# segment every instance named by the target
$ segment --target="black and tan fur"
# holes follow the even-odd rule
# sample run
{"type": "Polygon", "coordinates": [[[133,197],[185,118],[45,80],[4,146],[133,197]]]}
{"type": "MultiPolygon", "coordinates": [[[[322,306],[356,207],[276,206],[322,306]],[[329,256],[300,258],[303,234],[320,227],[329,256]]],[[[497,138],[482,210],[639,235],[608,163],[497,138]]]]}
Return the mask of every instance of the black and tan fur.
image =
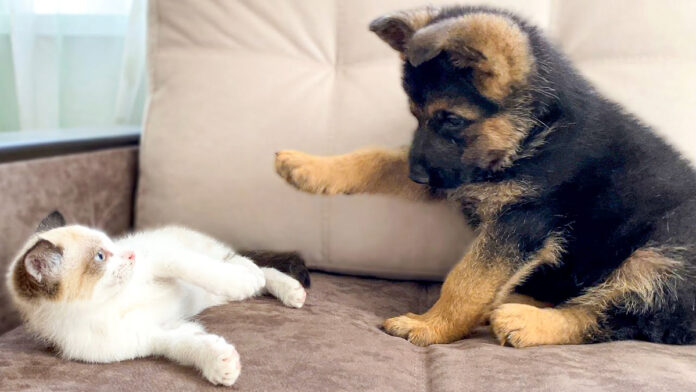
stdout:
{"type": "Polygon", "coordinates": [[[446,278],[439,300],[424,315],[407,314],[384,321],[386,331],[420,345],[451,342],[467,335],[476,326],[488,321],[499,341],[520,347],[549,344],[572,344],[636,338],[661,343],[684,344],[696,342],[696,175],[691,166],[649,128],[598,93],[536,28],[508,12],[476,6],[413,10],[386,15],[372,22],[370,29],[399,52],[403,60],[403,85],[419,124],[408,152],[370,148],[339,156],[321,157],[288,150],[276,154],[276,171],[301,191],[326,194],[384,193],[416,200],[448,199],[457,203],[479,234],[472,247],[446,278]]]}

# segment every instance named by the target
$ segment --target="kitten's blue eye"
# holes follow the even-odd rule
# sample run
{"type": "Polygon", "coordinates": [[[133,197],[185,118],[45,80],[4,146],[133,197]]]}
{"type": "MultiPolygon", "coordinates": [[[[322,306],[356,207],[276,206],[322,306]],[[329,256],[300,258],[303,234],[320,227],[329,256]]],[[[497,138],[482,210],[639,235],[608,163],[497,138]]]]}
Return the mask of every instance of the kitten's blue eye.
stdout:
{"type": "Polygon", "coordinates": [[[95,260],[100,262],[105,260],[105,256],[103,252],[102,251],[98,251],[94,258],[95,260]]]}

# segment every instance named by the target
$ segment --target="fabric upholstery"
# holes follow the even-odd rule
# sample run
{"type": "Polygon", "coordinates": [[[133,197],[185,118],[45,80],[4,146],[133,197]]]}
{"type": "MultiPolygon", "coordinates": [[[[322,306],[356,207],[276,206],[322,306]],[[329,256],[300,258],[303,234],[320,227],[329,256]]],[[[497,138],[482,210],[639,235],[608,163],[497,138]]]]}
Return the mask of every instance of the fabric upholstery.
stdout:
{"type": "MultiPolygon", "coordinates": [[[[366,145],[400,146],[408,143],[415,125],[400,85],[398,55],[366,29],[370,20],[387,12],[431,3],[448,5],[453,1],[391,0],[232,0],[228,1],[151,0],[149,52],[151,95],[141,159],[142,168],[137,210],[137,227],[146,227],[171,222],[186,224],[211,233],[239,247],[301,250],[312,266],[327,270],[390,277],[439,279],[461,255],[472,236],[453,209],[435,205],[416,204],[377,196],[321,197],[296,192],[273,173],[272,164],[275,150],[297,149],[320,154],[342,153],[366,145]]],[[[513,9],[547,31],[599,88],[656,126],[692,158],[696,157],[696,140],[690,114],[696,103],[696,42],[696,25],[691,20],[696,11],[696,1],[676,0],[665,3],[649,0],[585,1],[535,0],[463,1],[459,3],[486,4],[513,9]]]]}
{"type": "MultiPolygon", "coordinates": [[[[482,328],[471,338],[452,344],[421,348],[382,332],[378,327],[383,318],[408,311],[423,311],[436,299],[440,285],[335,276],[317,273],[312,276],[313,282],[306,305],[301,309],[284,308],[277,300],[266,297],[209,309],[199,317],[210,331],[220,334],[235,345],[241,356],[242,374],[232,390],[262,392],[280,391],[317,392],[360,391],[390,392],[509,391],[693,391],[696,378],[696,352],[693,347],[658,345],[640,342],[625,342],[578,346],[553,346],[524,349],[504,348],[491,338],[486,328],[482,328]]],[[[43,345],[30,339],[21,326],[0,338],[0,391],[96,390],[103,391],[189,391],[222,390],[209,384],[193,370],[161,359],[142,359],[112,364],[87,364],[60,360],[43,345]]]]}
{"type": "Polygon", "coordinates": [[[129,147],[25,161],[0,164],[0,240],[0,313],[0,334],[17,325],[19,319],[10,305],[10,299],[5,287],[5,271],[19,249],[34,231],[41,220],[53,210],[60,210],[70,222],[76,222],[100,228],[112,234],[119,234],[127,230],[131,225],[133,195],[135,187],[137,159],[137,149],[129,147]]]}

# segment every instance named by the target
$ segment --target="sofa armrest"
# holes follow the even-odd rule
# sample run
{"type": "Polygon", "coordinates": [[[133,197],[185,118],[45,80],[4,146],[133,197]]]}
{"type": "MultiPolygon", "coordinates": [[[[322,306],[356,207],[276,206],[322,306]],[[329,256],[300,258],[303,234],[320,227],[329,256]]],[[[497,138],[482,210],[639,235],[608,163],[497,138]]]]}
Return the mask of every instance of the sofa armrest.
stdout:
{"type": "Polygon", "coordinates": [[[42,218],[53,210],[60,210],[70,222],[77,222],[100,228],[111,234],[121,234],[132,226],[133,202],[137,171],[137,138],[128,143],[122,138],[117,138],[116,148],[108,141],[90,141],[80,140],[73,142],[62,140],[52,148],[44,144],[39,148],[28,148],[26,143],[18,148],[0,148],[0,207],[0,270],[3,278],[0,282],[0,334],[17,325],[19,321],[16,313],[11,305],[4,278],[8,265],[16,255],[17,250],[33,231],[42,218]],[[36,159],[7,161],[7,157],[34,156],[39,152],[43,155],[49,152],[67,154],[36,159]],[[75,152],[81,149],[87,152],[75,152]]]}

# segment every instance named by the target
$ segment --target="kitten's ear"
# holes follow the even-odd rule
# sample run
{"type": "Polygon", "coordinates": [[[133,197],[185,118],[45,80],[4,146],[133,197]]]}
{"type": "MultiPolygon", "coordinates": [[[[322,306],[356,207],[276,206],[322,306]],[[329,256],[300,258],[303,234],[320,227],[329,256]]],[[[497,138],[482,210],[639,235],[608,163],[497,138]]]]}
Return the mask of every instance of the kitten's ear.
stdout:
{"type": "Polygon", "coordinates": [[[402,53],[405,51],[410,40],[417,30],[425,26],[434,18],[439,14],[440,10],[431,6],[422,8],[398,12],[385,15],[378,18],[370,23],[369,29],[376,34],[393,48],[402,53]]]}
{"type": "Polygon", "coordinates": [[[58,211],[54,211],[45,217],[36,229],[36,233],[41,233],[55,228],[62,227],[66,225],[66,221],[63,215],[58,211]]]}
{"type": "Polygon", "coordinates": [[[24,266],[28,274],[37,282],[41,282],[56,275],[62,260],[62,250],[52,243],[41,238],[32,248],[28,250],[23,259],[24,266]]]}

